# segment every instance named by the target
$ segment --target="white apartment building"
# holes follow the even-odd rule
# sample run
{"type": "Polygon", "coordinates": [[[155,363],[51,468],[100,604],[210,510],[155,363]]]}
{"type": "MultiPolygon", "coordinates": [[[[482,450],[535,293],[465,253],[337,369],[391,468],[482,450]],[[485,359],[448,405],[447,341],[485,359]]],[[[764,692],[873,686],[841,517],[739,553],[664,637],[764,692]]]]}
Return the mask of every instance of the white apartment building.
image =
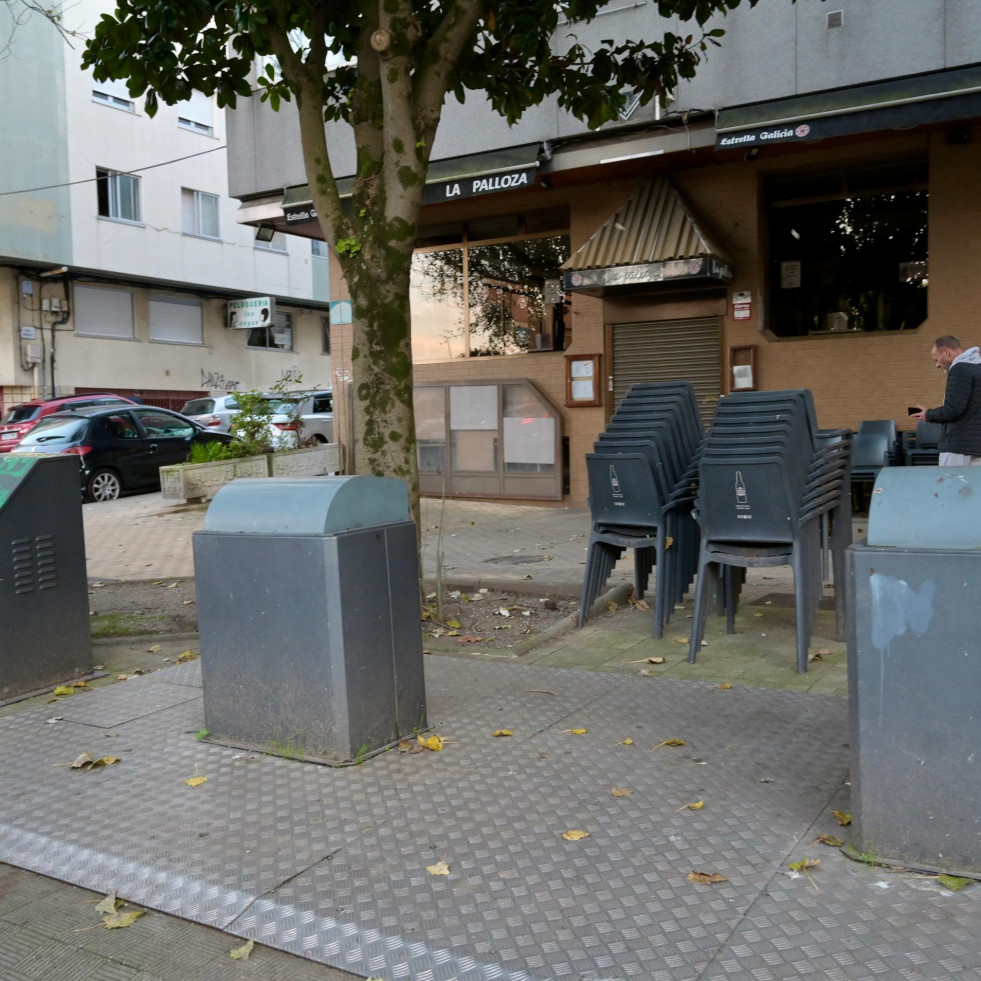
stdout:
{"type": "MultiPolygon", "coordinates": [[[[330,385],[328,261],[323,243],[279,234],[259,242],[256,229],[236,222],[238,202],[228,196],[225,117],[211,99],[200,95],[148,117],[141,98],[131,98],[124,83],[98,83],[80,67],[81,43],[68,44],[48,22],[37,15],[15,30],[9,56],[0,63],[0,88],[6,95],[0,110],[0,411],[29,397],[99,390],[140,395],[145,402],[179,408],[189,397],[238,389],[265,389],[281,378],[301,378],[305,386],[330,385]],[[275,312],[270,326],[229,330],[228,301],[266,296],[275,312]]],[[[66,11],[69,27],[87,34],[112,2],[83,0],[66,11]]],[[[10,9],[0,4],[0,36],[7,36],[10,9]]]]}

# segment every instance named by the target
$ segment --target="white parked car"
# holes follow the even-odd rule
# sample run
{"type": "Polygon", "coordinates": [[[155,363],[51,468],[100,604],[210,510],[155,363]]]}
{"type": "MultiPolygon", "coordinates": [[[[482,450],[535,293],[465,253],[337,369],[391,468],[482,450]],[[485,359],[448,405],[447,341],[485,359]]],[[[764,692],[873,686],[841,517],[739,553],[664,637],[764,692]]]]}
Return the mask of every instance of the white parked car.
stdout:
{"type": "Polygon", "coordinates": [[[305,393],[291,393],[285,396],[269,396],[273,415],[270,420],[272,442],[275,447],[296,445],[313,441],[320,443],[333,442],[332,390],[319,390],[305,393]]]}
{"type": "Polygon", "coordinates": [[[181,410],[181,414],[187,417],[209,431],[226,433],[230,432],[232,417],[240,410],[235,393],[221,396],[210,396],[198,398],[187,402],[181,410]]]}

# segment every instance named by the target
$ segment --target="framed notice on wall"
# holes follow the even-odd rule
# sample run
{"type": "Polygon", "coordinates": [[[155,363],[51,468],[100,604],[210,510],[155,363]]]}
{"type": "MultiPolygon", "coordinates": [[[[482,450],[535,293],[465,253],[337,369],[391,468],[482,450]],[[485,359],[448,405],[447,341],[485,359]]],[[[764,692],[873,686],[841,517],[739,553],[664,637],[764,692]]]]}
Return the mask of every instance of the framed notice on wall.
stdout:
{"type": "Polygon", "coordinates": [[[730,391],[756,391],[758,382],[755,361],[755,345],[736,347],[730,347],[730,391]]]}
{"type": "Polygon", "coordinates": [[[600,385],[600,354],[593,355],[566,355],[566,406],[600,406],[602,402],[602,393],[600,385]]]}

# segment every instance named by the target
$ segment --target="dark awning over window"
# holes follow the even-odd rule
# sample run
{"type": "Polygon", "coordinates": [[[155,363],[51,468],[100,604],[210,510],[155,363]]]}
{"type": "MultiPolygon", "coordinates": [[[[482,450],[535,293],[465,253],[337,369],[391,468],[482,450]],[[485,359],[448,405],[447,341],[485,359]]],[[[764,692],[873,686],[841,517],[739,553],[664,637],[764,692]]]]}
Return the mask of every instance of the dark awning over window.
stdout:
{"type": "Polygon", "coordinates": [[[732,281],[731,265],[698,226],[674,185],[663,176],[651,181],[616,212],[597,231],[563,266],[565,289],[601,295],[608,293],[647,290],[659,284],[695,285],[699,283],[727,283],[732,281]]]}
{"type": "MultiPolygon", "coordinates": [[[[530,187],[534,180],[534,170],[539,164],[540,142],[470,155],[431,161],[422,203],[431,204],[530,187]]],[[[309,185],[300,185],[285,189],[283,201],[283,210],[287,226],[317,221],[317,215],[312,203],[309,185]]],[[[354,177],[338,178],[338,188],[342,198],[351,197],[354,177]]]]}
{"type": "Polygon", "coordinates": [[[970,67],[926,75],[914,76],[866,85],[809,94],[791,98],[719,110],[716,128],[716,150],[743,149],[775,143],[807,142],[831,137],[946,122],[981,115],[981,67],[970,67]]]}

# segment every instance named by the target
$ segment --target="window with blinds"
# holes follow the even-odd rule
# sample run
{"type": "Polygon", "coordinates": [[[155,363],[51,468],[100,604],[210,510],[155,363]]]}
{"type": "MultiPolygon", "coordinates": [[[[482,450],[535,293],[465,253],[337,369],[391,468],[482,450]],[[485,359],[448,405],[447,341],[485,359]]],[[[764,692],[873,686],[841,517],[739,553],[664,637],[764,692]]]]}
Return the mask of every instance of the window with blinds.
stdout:
{"type": "Polygon", "coordinates": [[[83,285],[75,283],[74,288],[74,326],[76,335],[115,339],[132,339],[134,335],[133,296],[131,291],[110,289],[83,285]]]}
{"type": "Polygon", "coordinates": [[[184,344],[203,344],[203,314],[201,301],[161,296],[150,296],[150,338],[154,341],[184,344]]]}

